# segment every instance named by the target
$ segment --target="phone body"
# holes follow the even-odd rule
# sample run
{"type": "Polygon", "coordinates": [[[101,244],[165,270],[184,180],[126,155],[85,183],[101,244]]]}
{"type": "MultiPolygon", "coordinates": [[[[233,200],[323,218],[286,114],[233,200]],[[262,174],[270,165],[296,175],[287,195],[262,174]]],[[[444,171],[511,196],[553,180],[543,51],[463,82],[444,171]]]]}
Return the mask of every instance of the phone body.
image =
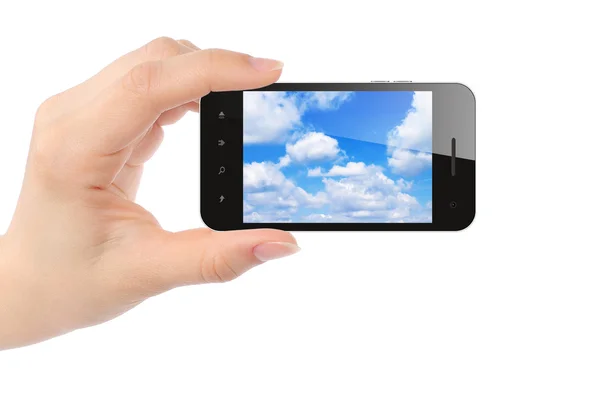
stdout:
{"type": "Polygon", "coordinates": [[[456,83],[379,82],[375,83],[279,83],[249,91],[213,92],[201,99],[200,177],[201,181],[200,206],[201,218],[208,227],[218,231],[260,228],[272,228],[296,231],[443,231],[462,230],[471,224],[475,215],[475,98],[469,87],[456,83]]]}

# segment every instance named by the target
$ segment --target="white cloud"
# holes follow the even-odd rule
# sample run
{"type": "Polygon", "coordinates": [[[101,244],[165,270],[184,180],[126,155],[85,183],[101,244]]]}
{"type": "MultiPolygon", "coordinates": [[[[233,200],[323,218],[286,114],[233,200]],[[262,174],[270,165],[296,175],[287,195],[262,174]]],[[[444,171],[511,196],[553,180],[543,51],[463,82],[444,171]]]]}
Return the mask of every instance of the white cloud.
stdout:
{"type": "MultiPolygon", "coordinates": [[[[286,154],[277,161],[244,164],[244,222],[284,222],[295,221],[326,222],[414,222],[431,220],[431,207],[420,205],[416,198],[406,193],[412,189],[414,182],[400,178],[392,180],[384,172],[384,167],[351,161],[343,165],[338,163],[343,159],[347,159],[337,140],[320,132],[310,131],[306,132],[301,123],[302,114],[309,108],[324,110],[336,108],[351,97],[352,93],[338,92],[323,92],[308,94],[289,94],[282,92],[249,92],[273,95],[254,99],[256,108],[265,107],[274,111],[281,118],[274,123],[256,120],[244,130],[245,143],[259,143],[274,142],[285,143],[286,154]],[[334,165],[329,170],[319,167],[308,169],[307,176],[321,178],[324,188],[315,194],[309,193],[281,171],[297,171],[289,165],[294,163],[307,164],[318,161],[334,161],[334,165]],[[306,215],[306,209],[315,208],[315,213],[306,215]]],[[[388,167],[393,172],[409,176],[431,166],[431,93],[417,92],[413,96],[412,108],[400,125],[388,133],[388,167]]]]}
{"type": "Polygon", "coordinates": [[[301,125],[301,113],[294,97],[286,95],[286,92],[270,92],[252,91],[254,92],[243,92],[243,139],[245,144],[280,142],[284,141],[287,135],[295,128],[301,125]]]}
{"type": "MultiPolygon", "coordinates": [[[[308,177],[323,176],[333,177],[336,176],[354,176],[367,174],[369,172],[367,166],[362,162],[348,162],[346,166],[334,165],[327,173],[323,173],[320,167],[315,168],[308,171],[308,177]]],[[[373,164],[369,168],[376,167],[373,164]]]]}
{"type": "Polygon", "coordinates": [[[299,204],[298,200],[293,197],[290,192],[289,187],[282,187],[280,188],[276,188],[270,191],[264,192],[249,193],[247,196],[246,201],[254,207],[266,206],[270,209],[289,209],[295,212],[299,204]]]}
{"type": "Polygon", "coordinates": [[[432,136],[432,92],[413,92],[412,108],[408,113],[400,125],[397,126],[388,133],[388,164],[394,173],[416,174],[425,168],[431,166],[432,136]]]}
{"type": "Polygon", "coordinates": [[[324,191],[312,194],[297,186],[279,171],[278,164],[266,163],[250,163],[244,166],[244,176],[250,177],[248,186],[251,190],[245,190],[244,221],[250,222],[271,221],[296,221],[300,220],[310,222],[354,222],[358,221],[381,222],[413,222],[430,218],[431,212],[419,204],[416,198],[406,193],[412,186],[413,182],[400,179],[395,181],[386,176],[381,167],[374,165],[366,165],[361,162],[349,162],[345,165],[339,165],[326,173],[317,168],[310,170],[309,174],[323,177],[324,191]],[[310,208],[318,209],[327,206],[328,213],[317,213],[297,218],[298,211],[310,208]],[[263,173],[270,173],[273,179],[265,179],[263,173]]]}
{"type": "Polygon", "coordinates": [[[311,214],[309,215],[304,217],[303,220],[311,222],[331,222],[332,218],[334,218],[330,215],[326,214],[311,214]]]}
{"type": "Polygon", "coordinates": [[[301,116],[309,109],[329,110],[338,108],[352,97],[352,92],[309,92],[303,95],[295,94],[290,94],[286,92],[249,91],[243,93],[243,139],[245,144],[270,143],[282,143],[291,136],[294,131],[302,126],[301,116]]]}
{"type": "Polygon", "coordinates": [[[355,211],[350,213],[350,216],[356,218],[361,218],[373,216],[374,212],[366,210],[361,210],[359,211],[355,211]]]}
{"type": "Polygon", "coordinates": [[[413,185],[413,181],[407,181],[401,178],[396,181],[396,184],[400,191],[409,191],[411,190],[413,185]]]}
{"type": "Polygon", "coordinates": [[[388,135],[388,146],[391,147],[415,150],[427,152],[431,152],[432,148],[432,92],[413,92],[412,108],[408,113],[400,125],[396,126],[388,135]]]}
{"type": "MultiPolygon", "coordinates": [[[[330,176],[352,176],[363,175],[368,173],[368,169],[363,162],[348,162],[346,166],[342,166],[336,165],[331,168],[327,175],[330,176]]],[[[373,165],[370,167],[374,167],[373,165]]]]}
{"type": "Polygon", "coordinates": [[[318,177],[323,176],[323,173],[321,167],[316,167],[316,168],[308,170],[307,175],[309,177],[318,177]]]}
{"type": "Polygon", "coordinates": [[[286,154],[285,156],[281,157],[280,156],[279,162],[277,165],[279,168],[288,166],[291,162],[291,160],[290,156],[286,154]]]}
{"type": "Polygon", "coordinates": [[[275,212],[253,212],[249,214],[245,214],[243,217],[243,221],[252,223],[269,222],[279,222],[283,223],[288,222],[292,222],[292,219],[290,213],[283,211],[277,211],[275,212]]]}
{"type": "Polygon", "coordinates": [[[340,152],[337,140],[322,133],[318,132],[310,132],[303,135],[299,140],[292,144],[290,143],[286,144],[286,153],[290,156],[292,161],[300,163],[319,161],[331,160],[337,157],[340,152]]]}
{"type": "Polygon", "coordinates": [[[432,162],[432,156],[430,153],[418,152],[414,152],[402,149],[395,149],[392,154],[388,159],[388,165],[394,173],[411,175],[415,175],[425,168],[431,166],[432,162]]]}
{"type": "Polygon", "coordinates": [[[259,205],[282,205],[288,207],[295,207],[299,205],[311,207],[316,206],[322,206],[327,200],[324,193],[320,192],[315,195],[309,194],[302,188],[297,186],[282,173],[279,169],[279,164],[274,164],[270,162],[264,162],[260,163],[254,162],[250,164],[244,164],[243,171],[243,190],[247,195],[249,201],[248,206],[259,205]]]}
{"type": "Polygon", "coordinates": [[[277,165],[270,162],[254,162],[250,164],[244,164],[243,171],[243,188],[244,192],[252,192],[273,190],[285,184],[286,180],[285,176],[279,169],[277,165]]]}
{"type": "Polygon", "coordinates": [[[380,167],[371,165],[364,168],[368,172],[360,175],[348,176],[338,180],[327,178],[323,179],[333,214],[333,219],[341,221],[348,220],[354,221],[364,219],[383,222],[390,220],[397,221],[410,215],[412,210],[420,207],[416,198],[403,192],[403,188],[385,175],[380,167]]]}
{"type": "Polygon", "coordinates": [[[345,177],[339,180],[330,179],[326,181],[352,186],[354,188],[360,187],[369,189],[369,191],[380,191],[386,193],[401,191],[412,187],[412,182],[407,182],[400,178],[396,183],[383,173],[383,168],[374,164],[368,165],[362,162],[349,162],[345,165],[334,165],[329,171],[324,174],[319,167],[308,171],[310,176],[337,177],[345,177]]]}
{"type": "Polygon", "coordinates": [[[287,220],[301,208],[320,208],[327,204],[329,200],[324,192],[319,192],[313,195],[307,192],[302,188],[297,186],[279,170],[282,164],[281,159],[278,165],[268,162],[244,164],[243,171],[243,187],[245,198],[243,206],[244,212],[244,221],[249,222],[274,221],[282,222],[287,220]],[[267,209],[267,213],[262,212],[258,213],[258,209],[262,210],[267,209]]]}
{"type": "Polygon", "coordinates": [[[409,223],[431,223],[432,221],[432,215],[430,210],[426,211],[428,212],[423,212],[408,216],[409,217],[403,218],[402,222],[409,223]]]}
{"type": "Polygon", "coordinates": [[[294,192],[291,194],[300,202],[298,203],[302,205],[311,208],[317,208],[322,206],[328,203],[328,199],[326,194],[322,192],[319,192],[315,195],[307,193],[304,189],[299,187],[295,187],[294,192]]]}
{"type": "Polygon", "coordinates": [[[388,188],[378,187],[374,184],[376,180],[363,181],[351,180],[347,177],[337,181],[326,177],[323,181],[326,187],[326,191],[331,200],[332,208],[337,211],[348,212],[366,210],[372,211],[379,210],[388,210],[396,208],[399,206],[408,206],[418,204],[415,198],[407,194],[398,191],[393,184],[388,188]]]}
{"type": "Polygon", "coordinates": [[[351,98],[354,92],[325,91],[323,92],[310,92],[305,103],[304,103],[306,107],[313,107],[324,110],[331,109],[335,109],[339,108],[342,104],[351,98]]]}
{"type": "Polygon", "coordinates": [[[243,221],[246,222],[264,222],[265,220],[259,213],[255,212],[252,213],[247,215],[244,215],[243,221]]]}

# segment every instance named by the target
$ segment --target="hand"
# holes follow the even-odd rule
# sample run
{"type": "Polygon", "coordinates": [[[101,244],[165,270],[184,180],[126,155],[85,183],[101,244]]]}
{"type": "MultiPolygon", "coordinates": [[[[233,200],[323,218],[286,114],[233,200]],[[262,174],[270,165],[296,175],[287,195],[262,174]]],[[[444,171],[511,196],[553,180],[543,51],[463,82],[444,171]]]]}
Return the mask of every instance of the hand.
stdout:
{"type": "Polygon", "coordinates": [[[265,86],[279,79],[282,66],[280,62],[223,50],[198,50],[191,42],[160,38],[122,57],[87,81],[45,101],[37,112],[22,192],[11,224],[6,235],[0,238],[0,349],[26,345],[112,319],[134,307],[147,298],[181,285],[229,281],[262,262],[294,253],[299,249],[293,237],[286,232],[274,230],[219,232],[203,229],[174,233],[163,230],[152,214],[134,202],[144,163],[155,153],[163,138],[163,126],[176,122],[188,111],[197,111],[199,98],[213,91],[240,90],[265,86]]]}

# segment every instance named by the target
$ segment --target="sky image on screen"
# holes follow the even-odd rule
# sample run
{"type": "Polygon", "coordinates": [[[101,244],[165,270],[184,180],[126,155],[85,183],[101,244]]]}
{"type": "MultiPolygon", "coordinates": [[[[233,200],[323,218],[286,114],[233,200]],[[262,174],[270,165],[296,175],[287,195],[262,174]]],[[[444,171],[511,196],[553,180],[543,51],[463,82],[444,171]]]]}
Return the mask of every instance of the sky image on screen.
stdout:
{"type": "Polygon", "coordinates": [[[432,93],[423,91],[415,92],[404,91],[308,92],[252,91],[243,93],[243,222],[248,223],[274,222],[315,223],[339,222],[348,223],[432,223],[432,93]]]}

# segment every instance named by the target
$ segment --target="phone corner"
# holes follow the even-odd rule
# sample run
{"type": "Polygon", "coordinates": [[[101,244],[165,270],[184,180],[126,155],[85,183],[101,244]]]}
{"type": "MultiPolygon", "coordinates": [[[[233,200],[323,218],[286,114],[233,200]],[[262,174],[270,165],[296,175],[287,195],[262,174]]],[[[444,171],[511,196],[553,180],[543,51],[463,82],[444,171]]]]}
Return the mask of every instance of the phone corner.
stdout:
{"type": "Polygon", "coordinates": [[[471,227],[475,219],[476,215],[476,211],[477,210],[473,209],[473,212],[465,222],[467,222],[465,224],[455,231],[457,231],[458,232],[467,230],[467,228],[471,227]]]}
{"type": "Polygon", "coordinates": [[[473,91],[470,87],[465,84],[461,82],[455,82],[457,83],[453,83],[460,95],[464,96],[474,103],[475,104],[476,103],[476,99],[475,95],[473,91]]]}

